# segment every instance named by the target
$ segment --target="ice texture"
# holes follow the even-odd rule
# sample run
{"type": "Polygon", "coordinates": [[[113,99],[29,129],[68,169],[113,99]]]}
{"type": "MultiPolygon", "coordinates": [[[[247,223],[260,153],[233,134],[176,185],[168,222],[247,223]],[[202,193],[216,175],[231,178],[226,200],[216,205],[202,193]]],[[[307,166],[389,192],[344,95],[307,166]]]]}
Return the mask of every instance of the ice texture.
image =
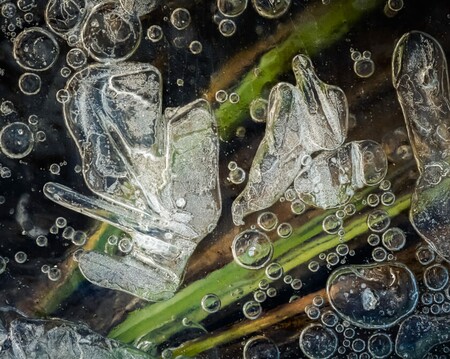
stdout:
{"type": "Polygon", "coordinates": [[[43,320],[20,318],[12,321],[9,326],[9,331],[0,323],[0,359],[62,359],[80,359],[84,358],[107,359],[153,359],[150,355],[119,343],[113,340],[105,338],[89,329],[86,325],[79,323],[74,323],[58,319],[50,320],[43,320]]]}
{"type": "Polygon", "coordinates": [[[282,82],[272,88],[269,97],[267,123],[264,137],[259,146],[252,163],[246,187],[233,203],[232,208],[233,221],[237,225],[243,224],[243,218],[249,214],[269,207],[277,201],[292,183],[304,164],[312,153],[322,150],[335,150],[344,142],[347,130],[348,108],[345,95],[340,88],[326,84],[318,78],[310,59],[304,55],[298,55],[293,59],[292,66],[297,82],[296,86],[282,82]]]}
{"type": "Polygon", "coordinates": [[[408,318],[402,322],[399,328],[396,340],[395,347],[397,355],[404,359],[422,359],[434,346],[445,343],[450,342],[450,316],[433,316],[420,314],[416,314],[408,318]]]}
{"type": "Polygon", "coordinates": [[[391,327],[414,310],[418,300],[418,292],[416,280],[412,272],[404,264],[393,262],[382,264],[344,266],[334,271],[327,280],[327,291],[330,303],[340,316],[356,326],[364,328],[384,328],[391,327]]]}
{"type": "Polygon", "coordinates": [[[83,253],[79,259],[80,270],[89,280],[98,285],[127,292],[149,300],[162,300],[172,296],[180,282],[186,263],[199,241],[214,229],[221,212],[221,200],[218,173],[219,146],[215,119],[206,100],[197,100],[180,108],[167,109],[164,115],[161,114],[161,77],[159,71],[151,65],[139,63],[95,64],[75,74],[68,82],[65,88],[69,95],[69,100],[64,105],[64,114],[67,126],[78,147],[82,162],[82,171],[86,185],[97,197],[87,196],[57,183],[47,183],[43,189],[47,197],[64,206],[99,220],[107,222],[129,233],[133,242],[132,250],[125,256],[109,256],[96,252],[83,253]]]}
{"type": "Polygon", "coordinates": [[[307,204],[325,209],[338,207],[344,205],[352,198],[355,191],[366,186],[373,186],[381,182],[385,176],[387,171],[387,158],[380,144],[370,140],[349,142],[335,151],[324,151],[314,158],[309,165],[303,167],[300,171],[294,182],[294,187],[301,199],[307,204]]]}
{"type": "Polygon", "coordinates": [[[450,208],[448,204],[450,200],[450,181],[449,177],[450,149],[450,114],[448,73],[445,55],[439,43],[429,35],[422,32],[415,31],[406,34],[399,40],[394,51],[392,65],[393,81],[403,113],[409,137],[420,175],[417,181],[411,202],[410,219],[415,229],[445,261],[450,261],[450,208]]]}

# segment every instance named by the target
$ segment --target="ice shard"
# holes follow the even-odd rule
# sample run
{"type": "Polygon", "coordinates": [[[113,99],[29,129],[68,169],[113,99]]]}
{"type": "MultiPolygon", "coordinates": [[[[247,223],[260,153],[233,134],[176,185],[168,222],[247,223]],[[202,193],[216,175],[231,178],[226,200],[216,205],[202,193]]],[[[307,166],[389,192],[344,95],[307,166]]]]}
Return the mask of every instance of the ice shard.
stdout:
{"type": "Polygon", "coordinates": [[[450,183],[449,174],[450,152],[450,114],[448,72],[445,54],[440,45],[433,37],[422,32],[415,31],[406,34],[399,40],[394,51],[392,66],[393,83],[404,115],[409,137],[420,175],[417,181],[411,202],[410,219],[415,229],[445,260],[450,261],[450,208],[448,204],[450,200],[450,183]]]}
{"type": "Polygon", "coordinates": [[[347,130],[348,108],[345,95],[340,88],[326,84],[318,78],[310,59],[304,55],[297,55],[293,60],[292,66],[297,82],[296,86],[283,82],[276,85],[271,91],[269,98],[267,122],[264,138],[260,144],[255,156],[250,170],[248,183],[243,191],[235,200],[232,207],[233,222],[237,225],[241,225],[245,216],[256,211],[264,209],[274,204],[292,183],[302,167],[309,160],[312,153],[322,150],[335,150],[344,142],[347,130]]]}
{"type": "Polygon", "coordinates": [[[81,255],[79,261],[80,269],[89,280],[98,285],[127,292],[148,300],[162,300],[172,296],[179,284],[187,261],[198,243],[215,227],[221,211],[221,200],[218,173],[218,156],[219,146],[215,119],[206,100],[197,100],[181,108],[169,109],[162,116],[161,105],[161,79],[159,71],[151,65],[138,63],[123,63],[111,65],[92,65],[74,75],[65,86],[70,99],[64,105],[64,114],[67,126],[78,147],[82,159],[84,182],[97,197],[86,196],[58,183],[47,183],[43,189],[47,197],[64,206],[92,217],[109,223],[129,233],[132,239],[132,250],[124,256],[108,256],[102,253],[90,252],[81,255]]]}
{"type": "Polygon", "coordinates": [[[314,158],[308,166],[304,166],[300,171],[294,182],[294,187],[300,198],[306,203],[313,206],[326,209],[338,207],[347,203],[352,197],[356,190],[360,189],[366,186],[373,186],[381,182],[384,178],[387,172],[387,158],[380,144],[370,140],[365,140],[361,141],[355,141],[347,144],[334,151],[324,151],[314,158]]]}
{"type": "Polygon", "coordinates": [[[136,349],[119,343],[113,340],[105,338],[89,329],[86,325],[79,323],[74,323],[58,319],[48,320],[40,320],[34,319],[20,318],[12,321],[9,325],[9,331],[0,324],[1,330],[1,338],[0,359],[16,358],[37,359],[43,358],[52,359],[77,359],[86,358],[105,359],[118,358],[141,359],[152,359],[152,356],[136,349]]]}

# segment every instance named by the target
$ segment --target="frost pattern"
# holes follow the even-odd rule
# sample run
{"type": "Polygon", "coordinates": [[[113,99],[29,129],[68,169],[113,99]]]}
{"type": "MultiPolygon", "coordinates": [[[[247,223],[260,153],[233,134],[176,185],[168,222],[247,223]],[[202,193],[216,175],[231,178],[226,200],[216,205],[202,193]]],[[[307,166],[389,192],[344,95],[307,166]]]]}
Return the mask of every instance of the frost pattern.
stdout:
{"type": "Polygon", "coordinates": [[[44,189],[45,196],[62,205],[97,219],[108,222],[129,233],[133,241],[132,251],[125,256],[109,256],[96,252],[85,252],[79,259],[80,269],[89,280],[101,286],[124,291],[149,300],[162,300],[172,296],[180,282],[186,263],[199,241],[214,229],[221,212],[221,201],[218,174],[218,155],[219,147],[215,119],[206,100],[197,100],[181,108],[167,109],[164,116],[161,115],[161,79],[159,71],[151,65],[135,63],[123,63],[115,65],[92,65],[76,74],[65,86],[70,98],[64,105],[64,113],[67,126],[78,147],[83,163],[83,175],[87,186],[99,197],[88,197],[60,184],[48,183],[44,189]]]}

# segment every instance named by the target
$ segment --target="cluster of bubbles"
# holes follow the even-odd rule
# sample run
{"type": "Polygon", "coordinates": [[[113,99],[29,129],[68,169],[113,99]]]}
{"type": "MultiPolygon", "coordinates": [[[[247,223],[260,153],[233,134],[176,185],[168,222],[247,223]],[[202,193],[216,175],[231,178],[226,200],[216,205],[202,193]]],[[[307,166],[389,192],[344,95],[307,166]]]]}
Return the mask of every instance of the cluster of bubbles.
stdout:
{"type": "Polygon", "coordinates": [[[234,184],[241,184],[245,181],[246,177],[246,172],[240,167],[239,167],[235,161],[230,161],[228,165],[229,173],[228,177],[227,178],[228,181],[234,184]]]}
{"type": "Polygon", "coordinates": [[[375,65],[371,57],[371,52],[366,50],[362,54],[358,51],[351,49],[351,58],[354,62],[353,67],[354,72],[358,77],[365,78],[372,76],[375,71],[375,65]]]}

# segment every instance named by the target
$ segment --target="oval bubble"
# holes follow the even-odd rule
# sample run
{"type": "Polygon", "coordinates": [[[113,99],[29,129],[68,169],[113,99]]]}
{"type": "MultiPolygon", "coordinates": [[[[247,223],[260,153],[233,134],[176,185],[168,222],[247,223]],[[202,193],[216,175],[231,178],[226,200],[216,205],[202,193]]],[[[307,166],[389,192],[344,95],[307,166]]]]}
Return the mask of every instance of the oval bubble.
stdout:
{"type": "Polygon", "coordinates": [[[363,328],[382,328],[391,327],[414,310],[418,300],[418,293],[416,280],[412,272],[402,263],[382,263],[384,264],[354,265],[339,268],[330,275],[327,282],[327,291],[330,303],[337,313],[350,323],[363,328]]]}

